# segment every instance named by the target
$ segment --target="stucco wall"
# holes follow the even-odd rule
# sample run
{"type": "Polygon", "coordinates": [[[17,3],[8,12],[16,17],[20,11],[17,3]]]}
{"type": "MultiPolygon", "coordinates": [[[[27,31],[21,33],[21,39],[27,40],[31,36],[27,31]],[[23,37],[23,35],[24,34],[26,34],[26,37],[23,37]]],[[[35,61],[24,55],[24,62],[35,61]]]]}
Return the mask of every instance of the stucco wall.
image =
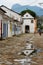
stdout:
{"type": "Polygon", "coordinates": [[[25,32],[25,26],[28,25],[30,29],[29,29],[31,34],[32,33],[34,32],[34,23],[31,23],[31,19],[26,19],[28,20],[23,20],[23,22],[24,22],[22,26],[23,32],[24,34],[25,32]]]}
{"type": "Polygon", "coordinates": [[[15,19],[19,21],[21,21],[21,15],[20,15],[17,13],[12,11],[5,7],[0,7],[3,9],[7,12],[6,15],[10,16],[10,17],[15,19]]]}
{"type": "Polygon", "coordinates": [[[25,26],[28,25],[29,27],[29,29],[30,33],[34,33],[34,20],[33,23],[31,21],[35,19],[28,13],[27,13],[22,17],[23,18],[23,22],[22,29],[24,34],[25,32],[25,26]],[[26,16],[27,15],[29,16],[26,16]]]}
{"type": "Polygon", "coordinates": [[[10,26],[10,22],[8,20],[8,37],[9,37],[13,36],[11,35],[10,26]]]}

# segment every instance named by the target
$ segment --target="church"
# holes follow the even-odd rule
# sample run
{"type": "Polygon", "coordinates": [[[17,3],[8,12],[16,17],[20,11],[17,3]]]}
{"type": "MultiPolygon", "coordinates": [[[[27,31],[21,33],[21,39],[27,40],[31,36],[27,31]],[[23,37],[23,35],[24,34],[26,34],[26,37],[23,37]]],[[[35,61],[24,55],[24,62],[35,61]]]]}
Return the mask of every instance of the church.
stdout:
{"type": "Polygon", "coordinates": [[[22,32],[25,33],[33,33],[37,31],[37,21],[32,15],[27,12],[22,16],[23,25],[22,23],[22,32]]]}

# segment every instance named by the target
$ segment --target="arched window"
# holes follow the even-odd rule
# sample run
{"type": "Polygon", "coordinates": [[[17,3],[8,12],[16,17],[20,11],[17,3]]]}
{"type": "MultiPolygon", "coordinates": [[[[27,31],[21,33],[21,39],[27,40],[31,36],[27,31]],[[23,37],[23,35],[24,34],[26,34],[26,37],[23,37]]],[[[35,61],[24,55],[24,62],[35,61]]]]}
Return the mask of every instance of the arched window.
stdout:
{"type": "Polygon", "coordinates": [[[28,15],[25,16],[28,17],[28,15]]]}
{"type": "Polygon", "coordinates": [[[31,20],[31,23],[33,23],[33,20],[31,20]]]}

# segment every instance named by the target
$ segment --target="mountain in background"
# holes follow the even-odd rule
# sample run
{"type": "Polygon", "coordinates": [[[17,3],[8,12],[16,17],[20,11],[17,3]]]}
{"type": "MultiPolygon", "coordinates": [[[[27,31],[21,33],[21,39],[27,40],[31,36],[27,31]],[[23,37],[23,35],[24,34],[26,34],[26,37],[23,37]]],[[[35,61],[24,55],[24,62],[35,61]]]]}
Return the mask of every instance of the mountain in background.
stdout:
{"type": "Polygon", "coordinates": [[[25,5],[23,6],[19,4],[14,4],[11,9],[19,13],[24,10],[28,9],[34,11],[38,16],[42,16],[43,14],[43,9],[42,8],[37,6],[33,6],[25,5]]]}

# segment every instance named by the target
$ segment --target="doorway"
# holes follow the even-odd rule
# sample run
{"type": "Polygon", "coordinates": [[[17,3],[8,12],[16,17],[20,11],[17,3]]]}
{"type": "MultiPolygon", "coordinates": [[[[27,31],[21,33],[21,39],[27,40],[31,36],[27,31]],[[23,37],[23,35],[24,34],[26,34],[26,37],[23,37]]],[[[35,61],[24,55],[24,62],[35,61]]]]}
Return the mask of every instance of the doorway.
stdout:
{"type": "Polygon", "coordinates": [[[7,23],[3,23],[3,33],[2,37],[5,38],[8,36],[8,24],[7,23]]]}
{"type": "Polygon", "coordinates": [[[26,25],[25,28],[25,33],[29,33],[29,25],[26,25]]]}

